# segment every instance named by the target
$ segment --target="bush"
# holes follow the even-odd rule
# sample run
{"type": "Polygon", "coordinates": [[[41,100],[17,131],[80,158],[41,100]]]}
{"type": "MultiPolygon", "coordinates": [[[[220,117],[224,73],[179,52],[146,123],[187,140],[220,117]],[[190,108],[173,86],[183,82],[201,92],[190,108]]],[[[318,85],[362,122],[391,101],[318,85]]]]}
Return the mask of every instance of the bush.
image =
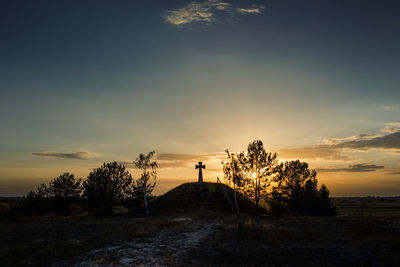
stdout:
{"type": "Polygon", "coordinates": [[[112,215],[113,213],[112,208],[127,197],[129,189],[132,183],[132,177],[122,164],[118,164],[116,161],[111,163],[105,163],[99,168],[93,170],[89,175],[87,179],[83,184],[84,191],[83,196],[86,207],[88,211],[98,216],[112,215]]]}

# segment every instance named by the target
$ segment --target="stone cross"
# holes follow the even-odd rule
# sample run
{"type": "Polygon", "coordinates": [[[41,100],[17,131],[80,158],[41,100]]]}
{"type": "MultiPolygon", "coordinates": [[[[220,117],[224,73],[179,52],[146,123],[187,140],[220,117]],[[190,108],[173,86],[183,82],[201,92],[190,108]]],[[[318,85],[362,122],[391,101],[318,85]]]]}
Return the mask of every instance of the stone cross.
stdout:
{"type": "Polygon", "coordinates": [[[195,169],[199,169],[198,182],[203,182],[202,169],[204,169],[207,167],[201,163],[203,162],[198,162],[198,165],[194,166],[197,168],[195,169]]]}

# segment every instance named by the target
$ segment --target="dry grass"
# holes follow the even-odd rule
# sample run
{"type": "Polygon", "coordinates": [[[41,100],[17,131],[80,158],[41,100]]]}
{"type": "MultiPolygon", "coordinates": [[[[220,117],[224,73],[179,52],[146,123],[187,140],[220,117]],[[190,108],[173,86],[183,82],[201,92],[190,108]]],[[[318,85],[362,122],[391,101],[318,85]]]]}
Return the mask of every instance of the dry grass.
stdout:
{"type": "Polygon", "coordinates": [[[200,246],[202,250],[193,250],[186,259],[186,263],[201,266],[213,266],[217,265],[228,266],[353,266],[357,265],[374,266],[399,266],[400,260],[398,253],[400,249],[400,229],[398,225],[373,219],[331,218],[301,217],[297,218],[288,218],[277,220],[256,220],[246,218],[242,219],[242,231],[239,232],[235,223],[228,223],[220,225],[218,233],[211,238],[204,240],[200,246]]]}
{"type": "Polygon", "coordinates": [[[74,217],[58,217],[51,216],[25,219],[17,223],[9,223],[4,220],[0,222],[0,255],[2,266],[27,266],[31,265],[40,266],[44,266],[71,258],[85,253],[94,249],[101,248],[117,240],[129,240],[139,237],[153,236],[159,232],[177,226],[161,218],[131,218],[121,217],[99,218],[86,216],[74,217]]]}
{"type": "Polygon", "coordinates": [[[266,218],[262,219],[246,215],[241,216],[239,220],[230,213],[203,212],[189,215],[194,222],[187,223],[171,220],[171,216],[159,216],[147,218],[133,218],[122,216],[103,218],[92,217],[87,215],[66,217],[49,216],[45,217],[22,218],[18,223],[8,223],[4,218],[0,218],[0,252],[1,266],[45,266],[57,264],[65,265],[73,259],[77,262],[91,251],[127,241],[133,243],[142,239],[153,240],[162,233],[167,233],[172,239],[176,238],[175,233],[183,234],[195,227],[211,225],[216,229],[211,236],[207,237],[195,248],[187,250],[179,261],[179,265],[212,266],[218,265],[227,266],[349,266],[361,265],[370,266],[400,266],[400,222],[400,199],[357,198],[335,199],[338,209],[339,218],[297,217],[290,217],[279,219],[266,218]],[[241,226],[239,231],[238,222],[241,226]]]}

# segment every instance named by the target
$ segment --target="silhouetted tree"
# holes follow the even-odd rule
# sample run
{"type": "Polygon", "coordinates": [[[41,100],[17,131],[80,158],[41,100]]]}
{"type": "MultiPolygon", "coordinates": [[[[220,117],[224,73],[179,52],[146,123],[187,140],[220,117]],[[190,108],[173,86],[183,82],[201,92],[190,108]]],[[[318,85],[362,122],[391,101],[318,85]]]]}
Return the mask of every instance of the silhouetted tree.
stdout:
{"type": "Polygon", "coordinates": [[[280,197],[288,204],[289,211],[296,214],[301,212],[301,199],[304,194],[305,186],[307,181],[310,181],[308,187],[312,187],[316,182],[316,173],[314,170],[310,170],[307,163],[298,161],[291,161],[283,163],[279,166],[278,170],[278,174],[274,180],[277,184],[276,190],[280,193],[280,197]]]}
{"type": "Polygon", "coordinates": [[[316,174],[315,170],[310,170],[307,163],[297,160],[295,161],[291,161],[280,164],[278,168],[278,175],[275,176],[273,180],[275,184],[268,200],[271,208],[274,214],[274,208],[279,207],[282,211],[282,205],[285,205],[287,211],[296,215],[319,215],[332,216],[336,215],[334,206],[329,198],[329,192],[324,184],[318,191],[316,174]]]}
{"type": "Polygon", "coordinates": [[[76,179],[74,175],[69,173],[64,173],[50,181],[49,185],[47,188],[47,192],[48,196],[51,200],[52,209],[55,213],[60,214],[69,214],[71,211],[71,206],[79,200],[82,190],[81,179],[76,179]]]}
{"type": "Polygon", "coordinates": [[[331,194],[330,193],[326,186],[323,184],[320,189],[318,193],[319,199],[319,207],[318,214],[324,216],[335,216],[337,215],[337,211],[336,207],[333,203],[329,196],[331,194]]]}
{"type": "Polygon", "coordinates": [[[238,157],[241,167],[245,174],[243,178],[245,194],[251,198],[255,201],[257,210],[258,210],[260,199],[265,197],[267,194],[267,188],[270,186],[272,177],[275,175],[278,164],[277,155],[276,153],[266,152],[266,151],[261,140],[255,140],[249,144],[247,149],[247,153],[245,155],[243,152],[238,155],[238,157]]]}
{"type": "Polygon", "coordinates": [[[100,168],[94,169],[83,183],[84,190],[83,195],[88,210],[96,215],[110,215],[113,213],[112,209],[116,204],[127,196],[129,188],[131,188],[132,182],[132,177],[122,164],[118,164],[116,161],[111,163],[104,163],[100,168]]]}
{"type": "Polygon", "coordinates": [[[152,160],[152,159],[156,151],[151,151],[146,155],[142,153],[138,156],[134,162],[136,168],[142,171],[140,178],[134,183],[131,190],[131,194],[134,198],[139,200],[143,198],[147,215],[149,215],[148,205],[147,201],[147,197],[151,195],[155,187],[156,183],[157,171],[156,171],[158,167],[157,162],[152,160]],[[150,182],[151,177],[153,181],[150,182]]]}
{"type": "Polygon", "coordinates": [[[36,189],[29,191],[27,195],[21,200],[20,205],[20,210],[25,216],[38,215],[42,215],[49,212],[50,210],[50,200],[48,190],[48,188],[46,184],[42,183],[36,189]]]}
{"type": "Polygon", "coordinates": [[[228,160],[227,162],[222,162],[223,166],[224,177],[228,182],[233,184],[234,194],[234,200],[235,208],[238,215],[239,213],[239,209],[237,201],[237,196],[236,191],[241,188],[243,187],[243,171],[242,171],[240,162],[238,158],[238,156],[233,153],[230,153],[228,149],[224,152],[226,152],[228,160]]]}

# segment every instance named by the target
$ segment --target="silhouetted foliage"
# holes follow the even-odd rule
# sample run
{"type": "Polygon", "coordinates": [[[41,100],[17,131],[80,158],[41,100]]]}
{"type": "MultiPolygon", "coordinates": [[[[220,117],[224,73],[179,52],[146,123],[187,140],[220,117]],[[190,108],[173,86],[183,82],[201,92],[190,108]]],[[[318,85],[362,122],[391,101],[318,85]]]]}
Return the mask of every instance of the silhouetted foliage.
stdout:
{"type": "Polygon", "coordinates": [[[228,161],[224,162],[222,162],[223,166],[224,177],[228,182],[233,184],[234,194],[234,202],[235,208],[237,213],[239,213],[239,209],[237,201],[237,196],[236,192],[239,187],[239,190],[243,188],[244,184],[243,175],[243,171],[242,171],[240,162],[237,155],[233,153],[230,153],[228,149],[225,151],[227,155],[228,161]]]}
{"type": "Polygon", "coordinates": [[[100,168],[94,169],[83,183],[84,190],[83,195],[86,206],[89,212],[99,216],[109,215],[113,214],[113,207],[126,197],[132,185],[132,177],[122,164],[118,164],[116,161],[111,163],[105,163],[100,168]]]}
{"type": "Polygon", "coordinates": [[[268,201],[269,204],[273,213],[279,214],[285,211],[297,215],[311,215],[332,216],[336,216],[336,210],[329,197],[329,192],[324,184],[319,191],[317,185],[316,173],[314,170],[310,170],[308,164],[298,160],[296,161],[291,161],[280,164],[278,168],[278,175],[275,176],[273,180],[276,185],[273,188],[268,201]]]}
{"type": "Polygon", "coordinates": [[[224,176],[228,182],[233,184],[234,189],[253,200],[258,208],[260,200],[264,199],[270,207],[273,215],[279,217],[286,213],[291,213],[297,215],[311,215],[332,216],[336,216],[336,209],[329,197],[329,191],[324,184],[319,190],[317,186],[316,171],[310,170],[307,163],[298,161],[291,161],[278,164],[277,153],[266,152],[261,140],[255,140],[248,145],[247,152],[241,152],[237,154],[231,153],[227,150],[228,161],[222,162],[223,166],[224,176]]]}
{"type": "Polygon", "coordinates": [[[79,200],[82,190],[81,183],[81,179],[76,179],[73,174],[68,173],[64,173],[50,181],[49,185],[43,184],[39,185],[36,189],[32,190],[17,204],[13,206],[11,212],[16,212],[26,216],[39,215],[43,215],[47,213],[53,212],[57,214],[64,215],[70,214],[72,211],[72,205],[77,204],[79,200]]]}
{"type": "Polygon", "coordinates": [[[50,200],[48,192],[48,188],[46,184],[42,183],[34,190],[29,191],[27,195],[21,200],[20,206],[20,210],[23,215],[27,216],[38,215],[42,215],[50,212],[51,210],[50,200]]]}
{"type": "Polygon", "coordinates": [[[66,215],[72,213],[72,205],[77,203],[80,197],[82,190],[81,179],[76,179],[74,175],[69,173],[64,173],[51,181],[47,189],[47,194],[51,201],[51,207],[54,212],[58,214],[66,215]]]}
{"type": "Polygon", "coordinates": [[[271,183],[271,177],[275,175],[278,162],[276,153],[266,152],[266,151],[261,140],[256,140],[248,144],[247,153],[241,152],[236,155],[230,155],[231,162],[226,165],[225,166],[224,172],[227,178],[232,180],[233,177],[240,178],[240,183],[236,183],[239,192],[243,193],[246,196],[253,200],[256,204],[257,210],[259,206],[260,200],[265,198],[267,195],[267,190],[271,183]],[[233,169],[236,175],[229,174],[233,169]]]}
{"type": "Polygon", "coordinates": [[[142,153],[138,156],[134,162],[136,168],[142,171],[140,178],[132,183],[130,193],[131,196],[137,204],[143,203],[144,201],[147,216],[149,214],[147,200],[148,197],[151,197],[156,184],[157,171],[156,170],[158,167],[156,161],[151,161],[155,153],[153,150],[146,155],[142,153]],[[149,180],[152,179],[152,182],[149,180]]]}

